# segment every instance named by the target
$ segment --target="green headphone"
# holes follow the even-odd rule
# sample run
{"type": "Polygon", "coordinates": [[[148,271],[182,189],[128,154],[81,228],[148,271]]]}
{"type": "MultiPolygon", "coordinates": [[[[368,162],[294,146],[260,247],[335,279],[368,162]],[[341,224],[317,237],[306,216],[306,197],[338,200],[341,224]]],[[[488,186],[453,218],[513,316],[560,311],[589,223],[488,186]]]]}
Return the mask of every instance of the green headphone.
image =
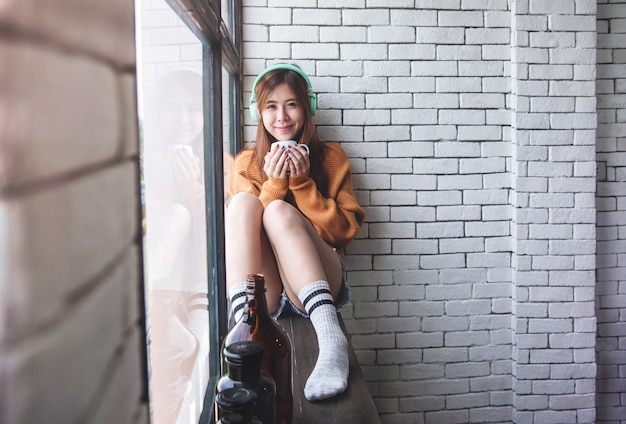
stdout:
{"type": "Polygon", "coordinates": [[[249,108],[251,117],[254,122],[260,122],[260,116],[255,97],[255,93],[257,84],[264,76],[273,71],[282,69],[294,71],[302,77],[307,84],[309,91],[310,107],[312,115],[315,115],[317,104],[317,100],[316,95],[313,91],[312,85],[307,75],[297,66],[288,64],[277,64],[267,68],[258,75],[253,84],[249,101],[249,108]]]}

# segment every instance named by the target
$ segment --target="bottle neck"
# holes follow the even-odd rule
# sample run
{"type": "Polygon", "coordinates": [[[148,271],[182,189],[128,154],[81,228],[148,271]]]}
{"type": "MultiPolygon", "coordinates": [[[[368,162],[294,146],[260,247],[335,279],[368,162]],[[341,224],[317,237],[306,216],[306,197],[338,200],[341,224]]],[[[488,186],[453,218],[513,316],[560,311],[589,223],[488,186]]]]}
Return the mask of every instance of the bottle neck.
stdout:
{"type": "Polygon", "coordinates": [[[266,292],[264,280],[257,277],[253,279],[249,278],[247,281],[247,286],[246,293],[248,305],[248,311],[250,316],[268,317],[269,315],[265,293],[266,292]]]}

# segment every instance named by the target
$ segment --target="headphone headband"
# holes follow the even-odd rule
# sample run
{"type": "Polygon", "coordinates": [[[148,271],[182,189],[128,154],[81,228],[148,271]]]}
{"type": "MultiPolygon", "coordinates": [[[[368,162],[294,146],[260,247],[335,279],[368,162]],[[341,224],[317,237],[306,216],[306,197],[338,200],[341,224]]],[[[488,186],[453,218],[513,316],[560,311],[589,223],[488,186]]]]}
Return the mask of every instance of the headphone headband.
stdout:
{"type": "Polygon", "coordinates": [[[272,71],[281,70],[289,70],[295,72],[304,79],[308,87],[310,103],[311,114],[314,116],[317,108],[317,100],[316,95],[313,90],[311,82],[305,72],[297,66],[283,63],[284,64],[276,64],[269,67],[262,71],[256,78],[253,84],[249,101],[249,108],[251,117],[254,122],[260,122],[260,115],[256,101],[255,94],[257,85],[262,78],[272,71]]]}

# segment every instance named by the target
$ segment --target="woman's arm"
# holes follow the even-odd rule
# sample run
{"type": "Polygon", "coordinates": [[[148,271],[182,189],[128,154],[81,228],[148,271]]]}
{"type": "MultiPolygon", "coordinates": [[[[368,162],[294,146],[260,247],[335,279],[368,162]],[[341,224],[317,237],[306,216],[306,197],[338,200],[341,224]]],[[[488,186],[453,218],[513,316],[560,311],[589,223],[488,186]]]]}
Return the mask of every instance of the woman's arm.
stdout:
{"type": "Polygon", "coordinates": [[[284,199],[289,188],[288,180],[282,180],[273,178],[269,178],[263,183],[261,172],[258,167],[254,158],[254,150],[243,150],[237,157],[235,161],[235,170],[234,193],[243,192],[247,192],[257,196],[265,208],[273,200],[284,199]]]}
{"type": "Polygon", "coordinates": [[[336,143],[327,143],[324,167],[329,179],[328,196],[323,196],[318,190],[313,180],[306,175],[295,176],[289,179],[289,187],[293,193],[297,207],[311,222],[317,231],[328,244],[337,247],[343,247],[355,238],[363,223],[366,214],[356,201],[353,189],[349,161],[343,149],[336,143]]]}
{"type": "Polygon", "coordinates": [[[330,245],[336,247],[343,247],[354,238],[362,226],[365,215],[363,210],[358,204],[354,195],[348,158],[342,148],[336,143],[327,143],[324,168],[329,178],[328,196],[324,197],[319,191],[315,183],[307,174],[291,177],[287,180],[269,178],[263,183],[261,173],[256,164],[252,150],[243,151],[237,157],[235,165],[236,170],[235,175],[234,192],[248,192],[258,196],[264,207],[274,200],[283,200],[289,189],[293,192],[296,205],[301,212],[310,220],[318,233],[330,245]]]}

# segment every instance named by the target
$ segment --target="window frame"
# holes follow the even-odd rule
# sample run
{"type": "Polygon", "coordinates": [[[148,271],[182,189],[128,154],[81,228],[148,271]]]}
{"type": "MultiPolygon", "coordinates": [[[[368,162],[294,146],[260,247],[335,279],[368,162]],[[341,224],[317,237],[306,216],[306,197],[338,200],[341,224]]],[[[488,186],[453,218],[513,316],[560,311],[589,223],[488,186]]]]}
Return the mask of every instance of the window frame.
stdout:
{"type": "Polygon", "coordinates": [[[205,154],[204,164],[205,174],[212,176],[205,185],[206,210],[211,212],[207,217],[207,267],[209,284],[207,288],[210,306],[209,311],[209,334],[217,336],[217,340],[211,335],[209,357],[211,372],[205,394],[204,402],[199,423],[211,423],[215,421],[214,412],[214,387],[220,375],[220,347],[227,330],[224,218],[223,119],[222,110],[222,67],[226,69],[231,77],[229,89],[231,106],[230,127],[231,151],[235,153],[241,149],[242,143],[241,107],[242,85],[241,23],[242,0],[167,0],[167,4],[173,9],[202,43],[203,67],[204,140],[205,154]],[[230,2],[230,26],[234,32],[229,32],[228,27],[221,19],[221,1],[230,2]]]}

